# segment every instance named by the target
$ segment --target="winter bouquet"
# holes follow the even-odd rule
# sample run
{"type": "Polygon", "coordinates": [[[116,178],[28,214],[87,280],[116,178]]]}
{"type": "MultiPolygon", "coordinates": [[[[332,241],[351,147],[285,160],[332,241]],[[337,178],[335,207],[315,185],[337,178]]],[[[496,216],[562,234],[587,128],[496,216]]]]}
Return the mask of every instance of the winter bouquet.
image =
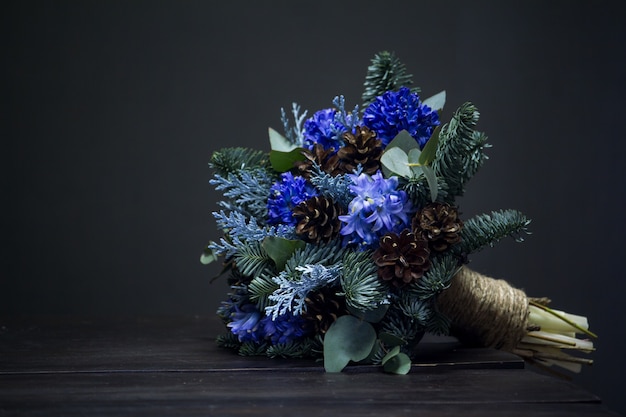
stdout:
{"type": "Polygon", "coordinates": [[[586,318],[551,309],[547,299],[532,299],[506,282],[481,275],[466,266],[471,255],[507,237],[522,240],[530,221],[516,210],[502,210],[463,219],[454,200],[464,193],[464,186],[486,160],[487,136],[475,129],[480,114],[472,103],[463,104],[444,125],[440,119],[446,92],[422,100],[405,67],[393,53],[383,52],[376,54],[367,70],[361,106],[348,111],[343,95],[333,99],[333,107],[316,111],[310,118],[294,103],[290,116],[282,109],[283,134],[269,128],[270,152],[238,147],[214,151],[209,164],[215,174],[211,182],[225,197],[214,217],[224,236],[206,247],[200,260],[206,264],[222,257],[231,290],[218,312],[228,331],[218,337],[218,343],[243,355],[266,355],[270,357],[322,357],[327,372],[339,372],[350,363],[380,364],[386,372],[408,373],[418,344],[425,332],[455,336],[465,343],[508,350],[536,363],[561,366],[574,372],[590,360],[565,352],[570,349],[587,353],[593,350],[593,343],[576,335],[590,335],[586,318]]]}

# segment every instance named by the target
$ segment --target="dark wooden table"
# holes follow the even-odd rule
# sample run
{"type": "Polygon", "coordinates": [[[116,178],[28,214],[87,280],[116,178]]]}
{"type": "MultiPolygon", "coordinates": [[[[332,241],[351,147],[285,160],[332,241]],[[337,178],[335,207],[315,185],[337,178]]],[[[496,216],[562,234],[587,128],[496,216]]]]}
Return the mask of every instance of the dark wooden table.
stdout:
{"type": "Polygon", "coordinates": [[[260,358],[244,358],[216,347],[214,337],[225,329],[216,319],[203,317],[82,318],[66,317],[0,317],[0,416],[108,416],[112,415],[155,416],[307,416],[411,416],[418,415],[453,416],[617,416],[604,407],[598,397],[565,380],[528,370],[516,356],[493,350],[459,348],[435,338],[423,343],[421,359],[406,376],[383,374],[377,367],[352,366],[341,374],[324,373],[322,365],[310,360],[287,360],[260,358]]]}

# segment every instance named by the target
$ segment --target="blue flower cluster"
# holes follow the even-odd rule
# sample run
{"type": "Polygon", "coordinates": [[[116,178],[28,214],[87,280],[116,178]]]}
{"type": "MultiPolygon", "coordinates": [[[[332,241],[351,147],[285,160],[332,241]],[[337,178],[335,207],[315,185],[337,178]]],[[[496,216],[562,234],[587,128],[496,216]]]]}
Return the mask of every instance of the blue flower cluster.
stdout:
{"type": "Polygon", "coordinates": [[[306,321],[300,316],[296,316],[289,313],[279,316],[274,320],[269,316],[265,316],[258,309],[255,304],[245,303],[240,306],[234,303],[229,306],[230,313],[227,313],[227,317],[230,321],[227,325],[238,338],[239,342],[246,342],[250,341],[258,343],[268,340],[273,344],[286,343],[301,338],[309,333],[306,321]]]}
{"type": "Polygon", "coordinates": [[[292,209],[302,202],[319,194],[312,185],[301,176],[293,176],[291,172],[286,172],[281,175],[281,180],[270,187],[270,195],[268,199],[268,223],[273,225],[280,224],[295,225],[296,221],[292,215],[292,209]]]}
{"type": "Polygon", "coordinates": [[[326,149],[334,148],[336,150],[342,146],[343,142],[340,137],[342,133],[346,131],[346,127],[342,124],[336,121],[337,110],[330,108],[318,111],[310,118],[305,121],[303,132],[304,144],[308,149],[312,149],[315,144],[319,143],[326,149]]]}
{"type": "Polygon", "coordinates": [[[356,243],[365,248],[370,248],[377,244],[380,238],[385,234],[391,232],[398,232],[405,228],[410,222],[410,217],[414,212],[406,192],[397,189],[398,183],[397,177],[385,179],[380,171],[372,176],[363,173],[359,175],[353,174],[349,175],[353,182],[350,188],[355,197],[348,206],[348,214],[338,217],[343,223],[340,233],[348,238],[348,243],[356,243]]]}
{"type": "Polygon", "coordinates": [[[363,112],[363,124],[377,133],[385,146],[402,130],[406,130],[419,144],[421,149],[432,135],[434,128],[440,124],[438,113],[422,103],[417,94],[411,92],[409,88],[403,87],[396,92],[389,91],[380,96],[363,112]]]}

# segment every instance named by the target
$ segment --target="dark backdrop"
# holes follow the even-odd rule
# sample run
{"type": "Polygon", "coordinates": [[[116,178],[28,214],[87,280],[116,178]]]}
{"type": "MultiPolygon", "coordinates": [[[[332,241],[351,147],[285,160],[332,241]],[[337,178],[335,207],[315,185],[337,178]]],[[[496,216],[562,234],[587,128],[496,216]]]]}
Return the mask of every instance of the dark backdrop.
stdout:
{"type": "Polygon", "coordinates": [[[202,267],[198,258],[205,243],[219,237],[211,215],[218,195],[210,188],[207,164],[212,151],[229,144],[268,149],[267,126],[281,129],[279,109],[296,101],[311,111],[330,106],[333,96],[344,93],[350,106],[359,102],[366,67],[375,52],[392,49],[405,63],[426,97],[446,88],[449,100],[443,118],[465,101],[474,101],[482,115],[479,127],[490,136],[489,161],[470,184],[460,205],[465,217],[499,208],[518,208],[532,218],[532,234],[523,245],[507,241],[474,256],[472,267],[525,289],[530,296],[551,296],[555,306],[587,315],[599,337],[594,365],[574,380],[598,394],[614,409],[626,413],[620,382],[625,367],[623,241],[624,174],[625,16],[620,1],[438,2],[380,2],[294,2],[104,1],[9,2],[2,7],[2,35],[2,233],[0,307],[2,313],[158,314],[212,314],[227,290],[223,282],[209,283],[219,266],[202,267]]]}

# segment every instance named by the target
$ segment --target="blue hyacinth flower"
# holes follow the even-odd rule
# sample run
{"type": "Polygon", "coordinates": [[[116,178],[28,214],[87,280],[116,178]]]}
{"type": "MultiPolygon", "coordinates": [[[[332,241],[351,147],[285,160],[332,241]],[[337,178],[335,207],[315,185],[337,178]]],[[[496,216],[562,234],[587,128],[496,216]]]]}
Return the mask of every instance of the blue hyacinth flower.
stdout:
{"type": "Polygon", "coordinates": [[[418,143],[422,149],[440,122],[438,113],[420,101],[419,96],[406,87],[402,87],[397,91],[389,91],[378,97],[368,106],[363,115],[363,124],[376,132],[385,147],[401,130],[406,130],[418,143]]]}
{"type": "Polygon", "coordinates": [[[312,185],[304,178],[300,176],[294,176],[289,172],[281,174],[281,180],[272,185],[270,189],[270,195],[268,199],[268,224],[278,224],[295,225],[296,221],[292,214],[293,208],[302,202],[319,194],[312,185]]]}
{"type": "Polygon", "coordinates": [[[349,175],[353,182],[349,189],[355,196],[348,206],[348,214],[339,216],[342,226],[340,233],[347,238],[348,243],[355,243],[364,248],[370,248],[376,245],[383,235],[390,232],[399,232],[409,224],[413,209],[412,205],[405,191],[397,189],[398,183],[397,176],[385,179],[379,170],[377,173],[371,176],[363,173],[359,175],[353,174],[349,175]]]}

